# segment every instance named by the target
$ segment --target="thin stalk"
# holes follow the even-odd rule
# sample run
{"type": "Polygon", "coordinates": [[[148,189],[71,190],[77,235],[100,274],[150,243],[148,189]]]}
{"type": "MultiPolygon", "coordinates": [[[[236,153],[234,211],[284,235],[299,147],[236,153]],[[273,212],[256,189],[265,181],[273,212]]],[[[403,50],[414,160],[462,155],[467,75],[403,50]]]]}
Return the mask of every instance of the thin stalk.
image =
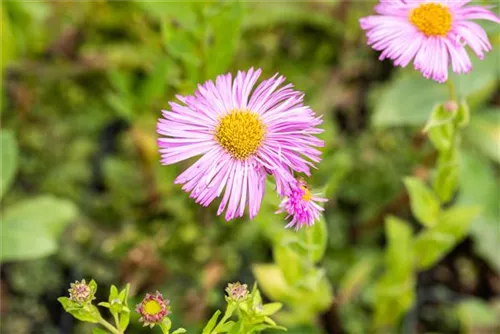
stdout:
{"type": "Polygon", "coordinates": [[[453,82],[450,78],[449,80],[448,78],[447,83],[449,93],[450,101],[457,101],[455,89],[453,82]]]}
{"type": "Polygon", "coordinates": [[[123,334],[123,332],[122,332],[113,326],[111,324],[101,317],[99,320],[99,323],[112,333],[115,334],[123,334]]]}

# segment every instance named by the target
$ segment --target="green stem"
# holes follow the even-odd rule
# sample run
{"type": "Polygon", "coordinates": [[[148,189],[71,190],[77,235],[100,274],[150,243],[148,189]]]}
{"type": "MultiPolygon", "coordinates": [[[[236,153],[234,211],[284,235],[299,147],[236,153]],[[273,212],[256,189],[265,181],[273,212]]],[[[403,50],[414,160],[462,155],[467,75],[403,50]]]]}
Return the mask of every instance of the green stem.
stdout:
{"type": "Polygon", "coordinates": [[[122,332],[113,326],[111,324],[101,317],[99,320],[99,323],[112,333],[115,334],[123,334],[123,332],[122,332]]]}
{"type": "Polygon", "coordinates": [[[455,88],[452,80],[450,79],[448,79],[447,82],[447,84],[449,92],[449,96],[451,101],[457,101],[456,96],[455,88]]]}
{"type": "Polygon", "coordinates": [[[120,331],[121,331],[119,318],[118,314],[117,314],[113,312],[113,317],[115,321],[116,328],[120,331]]]}

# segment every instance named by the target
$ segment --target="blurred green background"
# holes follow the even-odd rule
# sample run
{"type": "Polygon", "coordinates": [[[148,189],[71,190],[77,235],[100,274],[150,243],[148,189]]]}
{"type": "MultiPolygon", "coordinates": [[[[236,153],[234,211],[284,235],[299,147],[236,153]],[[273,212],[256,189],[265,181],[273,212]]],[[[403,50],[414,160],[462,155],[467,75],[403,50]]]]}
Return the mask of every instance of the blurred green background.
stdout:
{"type": "MultiPolygon", "coordinates": [[[[421,130],[434,105],[447,100],[447,87],[422,78],[411,69],[394,69],[390,61],[378,62],[378,55],[369,48],[357,20],[371,13],[375,2],[335,0],[300,2],[145,2],[106,1],[2,2],[2,106],[2,185],[2,236],[1,301],[2,333],[90,333],[90,328],[65,314],[55,298],[65,294],[70,282],[83,278],[98,280],[100,299],[105,299],[109,285],[130,283],[134,306],[147,291],[161,290],[172,302],[172,322],[196,334],[216,308],[222,307],[224,285],[235,280],[253,284],[252,264],[272,262],[271,242],[273,234],[284,226],[283,216],[274,215],[277,197],[268,191],[261,212],[253,222],[242,218],[228,223],[216,216],[216,205],[201,209],[172,181],[189,163],[160,167],[156,144],[155,122],[175,94],[191,94],[198,83],[230,71],[260,66],[266,77],[279,72],[306,94],[305,102],[324,117],[324,158],[309,183],[329,197],[325,215],[329,236],[322,264],[336,297],[328,308],[316,315],[314,321],[284,320],[291,333],[369,333],[374,307],[373,287],[382,270],[381,261],[385,249],[384,216],[391,214],[411,221],[415,230],[420,229],[411,214],[402,178],[410,174],[427,181],[435,164],[436,152],[421,130]]],[[[469,235],[434,267],[417,275],[417,301],[397,326],[399,333],[500,332],[500,112],[500,35],[497,24],[484,24],[495,48],[482,62],[474,58],[474,71],[465,77],[452,76],[461,98],[467,98],[472,110],[471,123],[463,133],[459,191],[453,202],[479,204],[483,211],[474,221],[469,235]]],[[[134,313],[131,333],[143,333],[134,313]]]]}

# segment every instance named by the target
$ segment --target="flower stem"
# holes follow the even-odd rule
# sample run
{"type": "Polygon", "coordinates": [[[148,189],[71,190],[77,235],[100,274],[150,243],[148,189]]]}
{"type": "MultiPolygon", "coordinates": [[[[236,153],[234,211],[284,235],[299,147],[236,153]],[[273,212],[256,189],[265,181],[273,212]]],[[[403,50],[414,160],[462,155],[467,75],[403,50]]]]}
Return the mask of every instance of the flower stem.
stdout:
{"type": "Polygon", "coordinates": [[[448,79],[447,82],[447,84],[449,92],[450,101],[457,101],[456,96],[455,88],[452,80],[450,79],[448,79]]]}
{"type": "Polygon", "coordinates": [[[115,334],[123,334],[123,332],[122,332],[113,326],[111,324],[101,317],[99,320],[99,323],[112,333],[115,334]]]}

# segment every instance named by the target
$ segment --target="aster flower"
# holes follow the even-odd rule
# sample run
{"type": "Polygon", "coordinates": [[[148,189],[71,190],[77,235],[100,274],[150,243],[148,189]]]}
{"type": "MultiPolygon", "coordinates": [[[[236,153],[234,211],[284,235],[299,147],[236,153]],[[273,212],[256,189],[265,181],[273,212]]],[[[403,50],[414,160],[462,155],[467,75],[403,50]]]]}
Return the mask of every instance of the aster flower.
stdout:
{"type": "Polygon", "coordinates": [[[249,293],[248,289],[247,284],[241,284],[240,282],[237,282],[233,283],[229,283],[225,290],[228,296],[228,299],[231,300],[238,302],[245,300],[248,296],[249,293]]]}
{"type": "Polygon", "coordinates": [[[138,320],[144,323],[144,326],[154,327],[154,325],[162,323],[168,314],[170,314],[169,307],[169,300],[165,300],[160,292],[156,291],[156,294],[146,294],[145,298],[136,306],[136,310],[142,317],[138,320]]]}
{"type": "Polygon", "coordinates": [[[174,183],[183,184],[183,188],[199,204],[207,206],[224,192],[217,214],[219,215],[226,210],[225,220],[243,216],[246,206],[251,219],[257,215],[264,193],[266,176],[271,173],[276,180],[277,192],[283,195],[290,192],[290,185],[293,181],[293,171],[310,174],[310,168],[320,161],[320,151],[314,148],[323,146],[323,142],[314,136],[323,131],[315,127],[322,122],[309,107],[303,104],[303,93],[293,89],[291,84],[280,87],[285,81],[285,77],[276,75],[262,82],[253,89],[262,71],[251,69],[247,72],[239,71],[233,81],[231,74],[218,76],[215,83],[211,80],[199,85],[193,96],[176,96],[181,103],[170,102],[171,111],[163,111],[163,118],[158,119],[157,132],[163,136],[158,139],[162,164],[168,165],[201,155],[198,160],[177,177],[174,183]]]}
{"type": "Polygon", "coordinates": [[[396,66],[406,67],[413,60],[415,69],[419,70],[426,77],[441,83],[448,79],[448,70],[450,62],[454,73],[467,73],[473,68],[465,47],[467,44],[479,58],[483,60],[485,52],[491,51],[492,47],[485,32],[478,24],[471,21],[477,19],[487,20],[500,23],[500,18],[484,7],[478,6],[468,6],[469,0],[382,0],[375,8],[377,15],[365,17],[360,20],[361,28],[365,30],[368,38],[368,44],[378,51],[382,51],[379,60],[387,58],[392,59],[396,66]]]}
{"type": "Polygon", "coordinates": [[[286,228],[293,227],[297,230],[304,226],[310,226],[320,219],[320,214],[324,209],[317,202],[325,202],[328,200],[321,197],[317,194],[312,194],[309,188],[304,180],[300,179],[296,181],[291,194],[285,197],[280,204],[280,209],[275,213],[288,212],[286,219],[292,218],[286,228]]]}

